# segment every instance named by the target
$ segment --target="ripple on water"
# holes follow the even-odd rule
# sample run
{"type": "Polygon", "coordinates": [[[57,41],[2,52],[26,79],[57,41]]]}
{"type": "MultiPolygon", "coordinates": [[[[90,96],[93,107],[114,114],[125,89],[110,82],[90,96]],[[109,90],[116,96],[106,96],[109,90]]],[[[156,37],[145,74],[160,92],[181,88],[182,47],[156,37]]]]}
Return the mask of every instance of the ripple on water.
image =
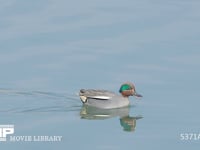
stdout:
{"type": "Polygon", "coordinates": [[[5,112],[6,113],[20,113],[41,112],[58,112],[75,111],[79,111],[82,105],[77,95],[76,94],[68,93],[57,92],[35,91],[11,90],[13,89],[0,89],[1,100],[0,111],[1,113],[5,112]]]}

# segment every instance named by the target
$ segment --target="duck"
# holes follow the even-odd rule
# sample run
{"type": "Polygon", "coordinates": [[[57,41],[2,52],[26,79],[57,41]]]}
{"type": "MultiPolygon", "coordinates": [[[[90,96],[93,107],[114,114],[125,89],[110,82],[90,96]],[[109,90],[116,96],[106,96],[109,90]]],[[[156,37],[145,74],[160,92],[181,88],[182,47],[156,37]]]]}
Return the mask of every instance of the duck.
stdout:
{"type": "Polygon", "coordinates": [[[106,90],[88,89],[81,89],[79,93],[79,96],[83,104],[86,105],[98,108],[105,109],[110,109],[117,108],[126,107],[130,105],[129,96],[142,97],[142,95],[136,92],[136,90],[134,84],[130,82],[125,82],[120,86],[119,93],[121,94],[117,94],[111,91],[106,90]]]}

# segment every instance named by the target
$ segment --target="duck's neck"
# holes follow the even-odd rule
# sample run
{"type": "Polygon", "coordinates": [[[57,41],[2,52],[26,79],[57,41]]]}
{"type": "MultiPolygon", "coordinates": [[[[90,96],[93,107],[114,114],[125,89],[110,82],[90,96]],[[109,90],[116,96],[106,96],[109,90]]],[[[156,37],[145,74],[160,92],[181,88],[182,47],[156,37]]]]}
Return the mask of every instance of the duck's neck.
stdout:
{"type": "Polygon", "coordinates": [[[125,98],[129,98],[130,97],[122,94],[120,95],[125,98]]]}

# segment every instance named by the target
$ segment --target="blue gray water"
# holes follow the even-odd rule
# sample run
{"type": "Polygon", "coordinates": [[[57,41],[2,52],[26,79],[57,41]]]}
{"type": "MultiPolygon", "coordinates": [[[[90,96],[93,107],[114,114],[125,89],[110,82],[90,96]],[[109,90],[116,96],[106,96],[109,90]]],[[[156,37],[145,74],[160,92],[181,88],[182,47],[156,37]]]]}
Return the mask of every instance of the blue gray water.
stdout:
{"type": "Polygon", "coordinates": [[[153,149],[199,149],[200,140],[181,140],[181,133],[200,133],[200,121],[199,117],[200,95],[199,90],[200,78],[200,27],[200,1],[194,0],[179,0],[171,1],[143,0],[139,1],[131,0],[116,1],[96,0],[97,1],[87,0],[83,1],[79,0],[70,1],[60,0],[38,0],[32,1],[28,0],[0,0],[0,11],[0,99],[0,125],[9,124],[15,125],[15,136],[20,135],[59,135],[63,137],[61,142],[0,142],[0,147],[7,150],[16,149],[27,149],[32,150],[39,149],[83,149],[106,150],[136,149],[140,150],[153,149]],[[144,96],[140,101],[131,97],[131,104],[129,108],[107,111],[95,110],[91,108],[83,107],[77,95],[80,88],[94,88],[105,89],[118,92],[120,84],[126,81],[132,81],[136,86],[137,91],[144,96]]]}

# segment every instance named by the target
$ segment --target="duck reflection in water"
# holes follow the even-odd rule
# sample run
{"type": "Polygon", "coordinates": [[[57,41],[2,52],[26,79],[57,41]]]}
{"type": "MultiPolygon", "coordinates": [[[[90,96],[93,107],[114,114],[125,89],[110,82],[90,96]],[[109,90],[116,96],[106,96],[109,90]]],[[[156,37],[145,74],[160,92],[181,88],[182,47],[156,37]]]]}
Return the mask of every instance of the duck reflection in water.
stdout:
{"type": "Polygon", "coordinates": [[[122,126],[124,131],[134,131],[136,127],[136,121],[139,119],[144,118],[141,116],[137,116],[133,117],[129,116],[130,107],[126,107],[114,109],[102,109],[86,105],[83,105],[81,111],[80,110],[80,115],[82,119],[95,120],[101,120],[115,117],[119,117],[120,119],[120,125],[122,126]]]}

